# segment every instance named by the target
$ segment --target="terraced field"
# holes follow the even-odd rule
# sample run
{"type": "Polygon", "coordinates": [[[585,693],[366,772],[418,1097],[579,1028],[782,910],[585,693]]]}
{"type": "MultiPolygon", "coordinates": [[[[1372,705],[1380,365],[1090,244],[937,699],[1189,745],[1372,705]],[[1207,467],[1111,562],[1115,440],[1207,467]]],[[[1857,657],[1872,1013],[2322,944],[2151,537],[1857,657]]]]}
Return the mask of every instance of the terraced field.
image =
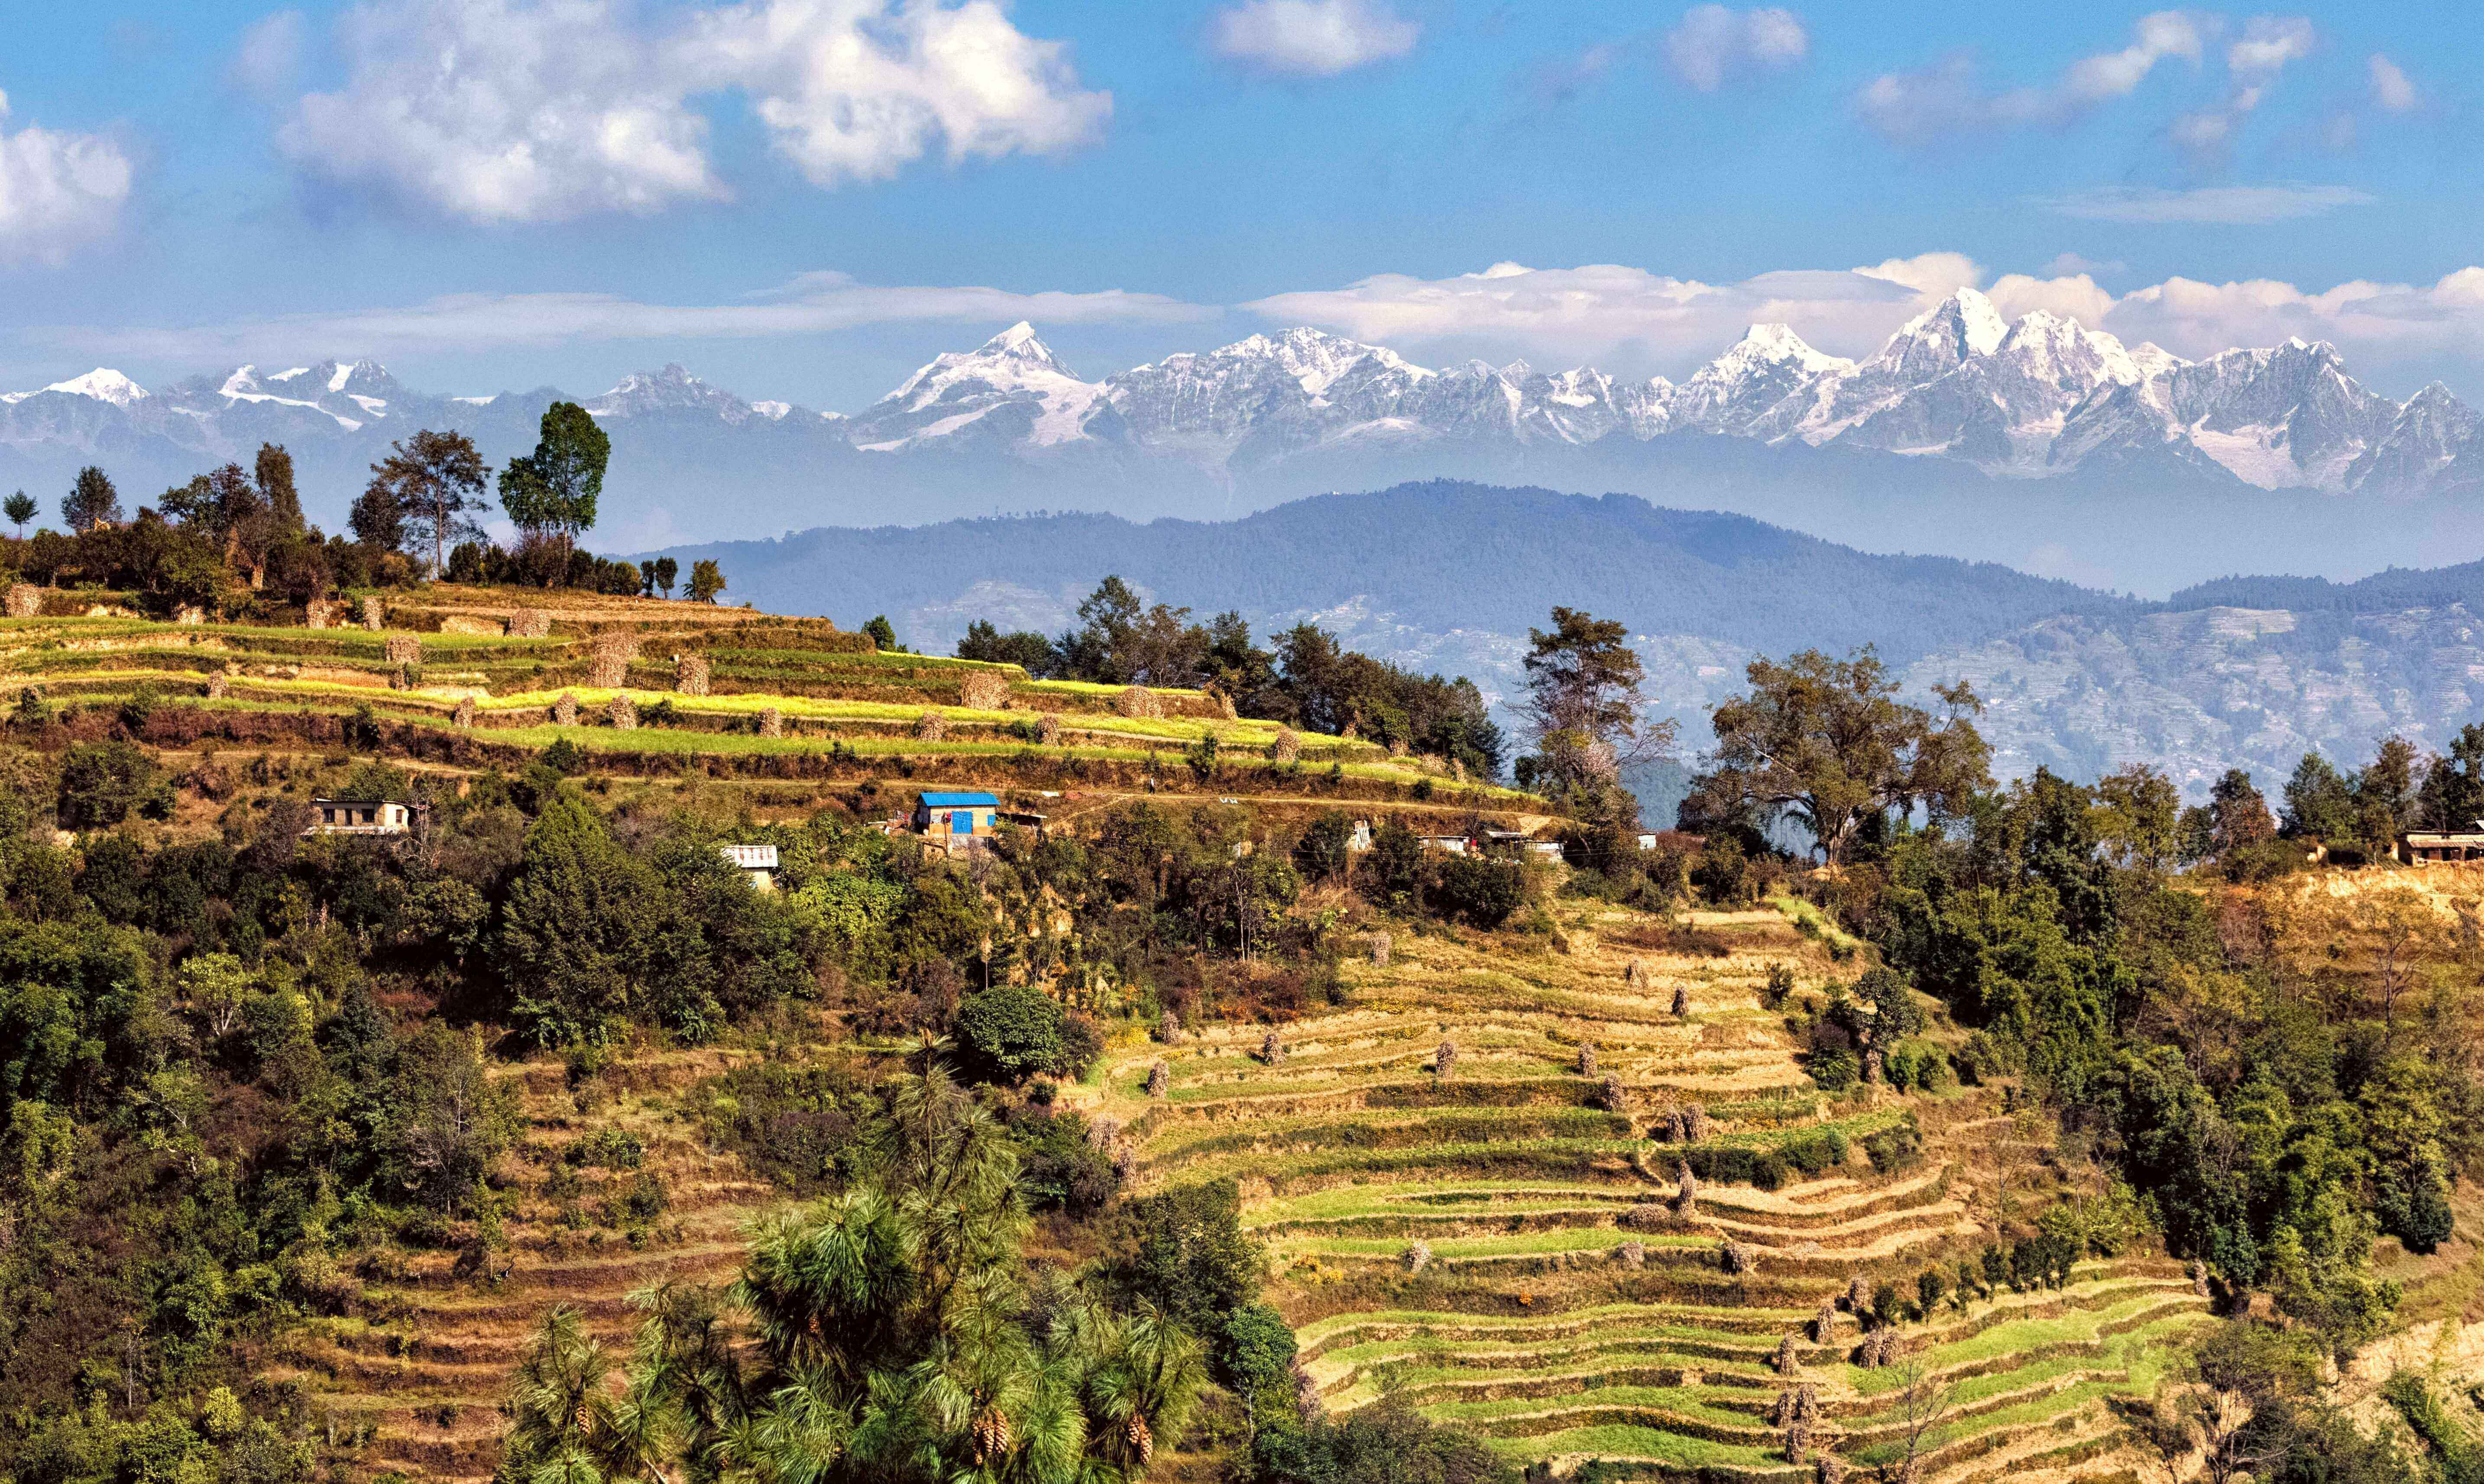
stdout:
{"type": "Polygon", "coordinates": [[[1397,1393],[1430,1415],[1472,1426],[1515,1462],[1601,1475],[1789,1481],[1878,1468],[1947,1479],[2102,1477],[2131,1468],[2109,1400],[2152,1390],[2169,1345],[2207,1308],[2178,1265],[2146,1257],[2079,1262],[2065,1284],[1941,1303],[1868,1344],[1854,1296],[1974,1254],[1996,1235],[1973,1185],[1978,1157],[2012,1136],[1991,1090],[1828,1097],[1809,1082],[1762,989],[1773,965],[1795,972],[1796,1004],[1858,966],[1833,960],[1819,924],[1800,933],[1786,909],[1697,915],[1673,934],[1635,913],[1589,913],[1540,953],[1403,935],[1353,971],[1345,1007],[1274,1029],[1224,1025],[1118,1051],[1087,1096],[1095,1112],[1124,1120],[1145,1183],[1233,1178],[1271,1258],[1273,1296],[1297,1329],[1305,1368],[1332,1412],[1397,1393]],[[1923,1158],[1876,1170],[1865,1142],[1903,1124],[1917,1130],[1923,1158]]]}
{"type": "Polygon", "coordinates": [[[418,1484],[481,1484],[499,1462],[501,1402],[514,1365],[546,1311],[558,1303],[574,1307],[619,1359],[639,1317],[627,1294],[670,1279],[722,1282],[739,1267],[743,1224],[783,1199],[730,1156],[710,1151],[694,1127],[676,1118],[676,1093],[747,1054],[711,1050],[634,1053],[614,1072],[573,1089],[559,1061],[543,1059],[501,1069],[519,1094],[526,1132],[505,1169],[519,1173],[517,1203],[506,1220],[508,1247],[481,1272],[465,1271],[453,1251],[367,1259],[340,1316],[312,1320],[286,1336],[267,1373],[298,1380],[329,1421],[331,1449],[352,1454],[364,1477],[394,1471],[418,1484]],[[647,1176],[663,1190],[662,1209],[645,1215],[647,1176]]]}
{"type": "Polygon", "coordinates": [[[1277,723],[1232,717],[1219,698],[1191,689],[1121,688],[1031,678],[1019,667],[874,650],[869,639],[825,623],[681,603],[554,595],[566,607],[539,612],[550,632],[522,637],[517,620],[543,594],[439,587],[376,598],[378,629],[149,622],[113,602],[57,604],[76,611],[0,620],[0,691],[13,698],[34,691],[46,703],[120,701],[142,694],[215,712],[371,716],[433,733],[533,749],[564,739],[595,754],[664,758],[839,752],[850,758],[1012,759],[1033,748],[1046,761],[1165,767],[1202,742],[1213,742],[1219,781],[1263,791],[1313,771],[1328,777],[1506,805],[1516,796],[1462,778],[1441,761],[1394,756],[1372,742],[1315,735],[1284,740],[1277,723]]]}

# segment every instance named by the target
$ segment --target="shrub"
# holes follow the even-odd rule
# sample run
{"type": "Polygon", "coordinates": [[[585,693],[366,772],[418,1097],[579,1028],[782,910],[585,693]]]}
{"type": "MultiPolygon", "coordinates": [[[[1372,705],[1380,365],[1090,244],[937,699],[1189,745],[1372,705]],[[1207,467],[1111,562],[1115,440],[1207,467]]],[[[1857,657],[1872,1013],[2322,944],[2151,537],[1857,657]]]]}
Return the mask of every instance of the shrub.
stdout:
{"type": "Polygon", "coordinates": [[[1098,1048],[1092,1027],[1083,1038],[1072,1036],[1070,1018],[1061,1006],[1034,988],[1005,985],[967,997],[959,1006],[953,1025],[967,1074],[986,1081],[1018,1084],[1039,1073],[1074,1078],[1081,1075],[1098,1048]]]}
{"type": "Polygon", "coordinates": [[[1271,1306],[1255,1303],[1221,1315],[1211,1335],[1210,1365],[1216,1381],[1242,1396],[1251,1396],[1274,1387],[1290,1387],[1297,1347],[1293,1332],[1271,1306]]]}
{"type": "Polygon", "coordinates": [[[1489,931],[1498,929],[1525,901],[1524,872],[1519,862],[1452,856],[1441,862],[1435,905],[1443,917],[1462,919],[1479,929],[1489,931]]]}
{"type": "Polygon", "coordinates": [[[1808,1061],[1808,1071],[1814,1082],[1822,1090],[1831,1093],[1841,1093],[1854,1086],[1860,1075],[1859,1063],[1851,1051],[1840,1049],[1830,1051],[1813,1052],[1808,1061]]]}
{"type": "Polygon", "coordinates": [[[1913,1116],[1910,1112],[1904,1120],[1866,1135],[1863,1141],[1865,1150],[1876,1170],[1883,1174],[1893,1174],[1913,1168],[1922,1161],[1922,1138],[1913,1116]]]}
{"type": "Polygon", "coordinates": [[[123,741],[72,745],[63,765],[57,798],[58,819],[64,827],[74,829],[110,827],[125,821],[134,812],[146,812],[159,817],[170,812],[171,792],[160,780],[155,766],[137,746],[123,741]]]}

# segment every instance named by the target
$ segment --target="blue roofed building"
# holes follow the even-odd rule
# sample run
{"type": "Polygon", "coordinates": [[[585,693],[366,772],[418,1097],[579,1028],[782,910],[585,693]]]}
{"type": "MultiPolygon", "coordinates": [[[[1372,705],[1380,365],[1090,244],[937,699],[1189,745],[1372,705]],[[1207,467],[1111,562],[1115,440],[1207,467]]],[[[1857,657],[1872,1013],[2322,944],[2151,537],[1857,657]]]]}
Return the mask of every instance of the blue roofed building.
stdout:
{"type": "Polygon", "coordinates": [[[915,832],[949,847],[969,846],[979,842],[987,843],[994,830],[1001,801],[992,794],[980,792],[926,792],[917,800],[912,822],[915,832]]]}

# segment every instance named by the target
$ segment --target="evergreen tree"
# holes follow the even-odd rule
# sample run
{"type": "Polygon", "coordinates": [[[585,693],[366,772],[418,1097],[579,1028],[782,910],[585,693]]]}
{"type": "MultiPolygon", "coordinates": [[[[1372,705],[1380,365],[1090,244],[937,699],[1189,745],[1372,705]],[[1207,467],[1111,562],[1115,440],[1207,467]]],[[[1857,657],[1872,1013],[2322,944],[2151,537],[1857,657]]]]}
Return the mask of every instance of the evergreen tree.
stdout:
{"type": "Polygon", "coordinates": [[[26,526],[40,511],[36,501],[20,489],[9,497],[5,503],[0,503],[0,512],[17,527],[19,538],[24,538],[26,526]]]}
{"type": "Polygon", "coordinates": [[[256,457],[254,472],[258,495],[265,501],[273,523],[275,537],[280,540],[298,538],[305,533],[307,526],[296,486],[293,460],[284,445],[263,443],[256,457]]]}
{"type": "Polygon", "coordinates": [[[117,491],[108,476],[98,467],[87,466],[78,472],[69,495],[63,499],[62,518],[73,533],[82,533],[105,525],[118,525],[123,518],[117,491]]]}
{"type": "Polygon", "coordinates": [[[612,842],[596,814],[566,787],[554,795],[527,832],[520,868],[511,885],[500,941],[500,961],[513,992],[512,1011],[524,1033],[540,1045],[600,1040],[634,1006],[645,956],[647,928],[658,919],[653,871],[636,855],[612,842]]]}

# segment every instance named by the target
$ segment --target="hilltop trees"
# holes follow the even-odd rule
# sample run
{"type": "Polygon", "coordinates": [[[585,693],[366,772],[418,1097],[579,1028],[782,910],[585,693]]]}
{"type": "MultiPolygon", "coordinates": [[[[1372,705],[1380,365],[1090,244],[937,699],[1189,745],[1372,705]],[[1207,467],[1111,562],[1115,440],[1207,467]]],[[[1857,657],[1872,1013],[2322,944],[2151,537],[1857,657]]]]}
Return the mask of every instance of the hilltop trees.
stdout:
{"type": "Polygon", "coordinates": [[[1876,828],[1923,807],[1935,819],[1959,814],[1977,792],[1989,787],[1988,748],[1970,720],[1982,705],[1966,682],[1932,688],[1943,709],[1939,715],[1898,701],[1899,685],[1868,646],[1843,661],[1806,650],[1782,662],[1754,659],[1745,672],[1751,690],[1718,705],[1712,717],[1716,743],[1684,808],[1686,826],[1737,826],[1760,832],[1783,817],[1802,825],[1824,859],[1841,862],[1866,825],[1876,828]]]}
{"type": "Polygon", "coordinates": [[[1650,724],[1643,720],[1642,663],[1627,642],[1627,627],[1618,621],[1598,620],[1584,611],[1554,607],[1552,631],[1530,630],[1531,649],[1524,661],[1529,691],[1522,707],[1535,752],[1520,762],[1521,783],[1559,796],[1581,798],[1605,796],[1618,790],[1620,768],[1669,748],[1676,732],[1673,722],[1650,724]]]}
{"type": "Polygon", "coordinates": [[[436,577],[446,573],[448,548],[459,539],[482,534],[472,516],[491,507],[481,497],[487,469],[471,440],[461,433],[424,430],[392,444],[389,457],[370,467],[371,477],[364,499],[384,503],[395,513],[399,537],[431,550],[428,571],[436,577]]]}
{"type": "Polygon", "coordinates": [[[123,518],[118,493],[110,479],[100,468],[89,465],[76,475],[71,491],[62,502],[62,518],[72,533],[86,533],[102,526],[119,524],[123,518]]]}
{"type": "Polygon", "coordinates": [[[539,423],[539,440],[533,453],[513,458],[500,475],[499,490],[503,510],[530,543],[547,543],[557,550],[557,569],[565,573],[576,538],[595,525],[602,484],[610,456],[610,440],[589,413],[574,402],[553,402],[539,423]]]}
{"type": "Polygon", "coordinates": [[[4,515],[16,527],[20,538],[24,537],[26,524],[34,519],[39,512],[39,504],[22,490],[18,490],[0,504],[0,515],[4,515]]]}

